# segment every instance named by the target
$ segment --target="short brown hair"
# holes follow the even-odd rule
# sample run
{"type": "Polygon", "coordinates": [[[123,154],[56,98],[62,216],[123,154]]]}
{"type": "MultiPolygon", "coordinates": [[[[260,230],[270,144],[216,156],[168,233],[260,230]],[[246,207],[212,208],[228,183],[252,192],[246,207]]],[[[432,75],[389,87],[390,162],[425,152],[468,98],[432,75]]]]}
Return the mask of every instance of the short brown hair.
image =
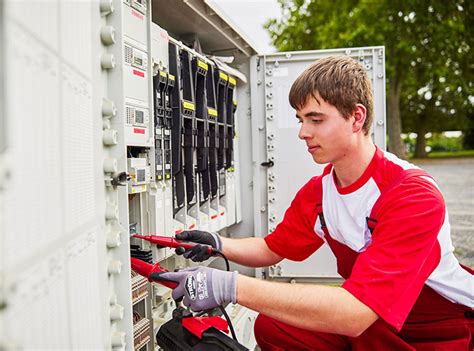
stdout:
{"type": "Polygon", "coordinates": [[[373,96],[371,82],[364,68],[360,63],[348,56],[340,56],[325,57],[317,60],[309,67],[296,79],[291,88],[289,94],[289,101],[292,107],[297,110],[303,108],[310,97],[316,97],[317,92],[327,102],[336,107],[344,118],[348,118],[355,108],[358,103],[366,106],[366,120],[363,127],[365,135],[368,135],[373,121],[373,96]]]}

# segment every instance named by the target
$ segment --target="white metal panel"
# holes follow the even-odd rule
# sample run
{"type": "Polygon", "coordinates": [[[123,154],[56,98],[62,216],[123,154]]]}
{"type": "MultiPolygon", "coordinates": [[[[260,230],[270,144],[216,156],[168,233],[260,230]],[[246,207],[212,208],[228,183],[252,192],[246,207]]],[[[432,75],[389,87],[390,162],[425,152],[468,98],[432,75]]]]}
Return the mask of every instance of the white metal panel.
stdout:
{"type": "Polygon", "coordinates": [[[29,2],[5,1],[5,10],[0,19],[6,30],[5,55],[5,99],[9,102],[5,112],[7,121],[7,148],[4,155],[8,162],[10,176],[5,184],[6,222],[2,224],[5,245],[1,247],[2,260],[6,263],[4,279],[6,285],[5,308],[0,311],[1,325],[0,349],[4,341],[25,349],[66,349],[89,348],[102,349],[110,344],[109,296],[106,269],[108,258],[105,244],[104,195],[101,102],[103,82],[99,60],[92,52],[100,52],[99,26],[101,22],[99,3],[89,2],[29,2]]]}
{"type": "Polygon", "coordinates": [[[5,247],[9,248],[5,253],[5,263],[7,270],[14,267],[41,248],[48,246],[61,236],[62,219],[61,198],[60,127],[59,98],[59,62],[57,56],[44,46],[28,31],[23,30],[16,22],[9,21],[6,28],[7,46],[6,54],[7,80],[6,99],[9,103],[6,113],[8,120],[9,158],[11,162],[11,180],[8,185],[6,196],[7,209],[5,247]]]}
{"type": "Polygon", "coordinates": [[[93,53],[98,58],[100,56],[92,52],[92,14],[93,8],[91,2],[63,1],[60,7],[60,25],[61,31],[60,36],[61,44],[61,51],[64,59],[78,71],[90,80],[92,72],[92,65],[98,63],[92,60],[93,53]]]}
{"type": "Polygon", "coordinates": [[[146,50],[147,46],[147,19],[146,15],[124,4],[123,7],[123,26],[124,34],[129,42],[143,50],[146,50]]]}
{"type": "Polygon", "coordinates": [[[151,27],[151,51],[153,62],[159,66],[167,70],[169,63],[169,53],[168,49],[169,41],[169,37],[167,32],[156,24],[152,22],[151,27]]]}
{"type": "Polygon", "coordinates": [[[42,259],[37,259],[35,263],[25,270],[16,274],[15,279],[15,293],[10,295],[7,308],[4,313],[4,327],[7,340],[25,349],[70,349],[70,330],[69,326],[66,283],[67,279],[65,267],[65,254],[63,248],[52,252],[42,259]]]}
{"type": "Polygon", "coordinates": [[[105,345],[108,340],[103,337],[108,335],[108,330],[103,330],[104,326],[102,320],[99,316],[103,317],[101,304],[107,300],[107,294],[103,291],[98,289],[101,285],[100,281],[106,277],[96,268],[102,263],[97,254],[98,248],[98,244],[97,237],[100,233],[100,228],[91,228],[90,230],[70,242],[66,247],[65,252],[66,254],[65,271],[67,279],[68,316],[70,331],[70,338],[71,348],[78,349],[100,349],[105,345]]]}
{"type": "MultiPolygon", "coordinates": [[[[264,139],[265,148],[261,152],[266,153],[266,160],[274,163],[273,167],[268,167],[265,179],[259,179],[266,186],[261,188],[266,194],[260,197],[266,198],[267,202],[260,205],[267,205],[268,222],[268,232],[272,232],[282,219],[285,212],[296,193],[311,177],[321,174],[324,166],[315,164],[308,152],[304,142],[298,139],[299,126],[295,117],[295,112],[288,103],[288,95],[292,84],[302,71],[319,58],[331,55],[349,55],[363,64],[373,84],[374,92],[375,117],[373,127],[373,139],[381,148],[385,148],[385,85],[384,52],[383,46],[362,48],[280,53],[265,56],[261,58],[258,75],[257,90],[257,99],[264,101],[265,121],[259,128],[258,138],[264,139]]],[[[290,262],[286,260],[269,270],[270,276],[289,278],[334,278],[338,277],[335,257],[326,244],[309,258],[301,263],[290,262]]]]}

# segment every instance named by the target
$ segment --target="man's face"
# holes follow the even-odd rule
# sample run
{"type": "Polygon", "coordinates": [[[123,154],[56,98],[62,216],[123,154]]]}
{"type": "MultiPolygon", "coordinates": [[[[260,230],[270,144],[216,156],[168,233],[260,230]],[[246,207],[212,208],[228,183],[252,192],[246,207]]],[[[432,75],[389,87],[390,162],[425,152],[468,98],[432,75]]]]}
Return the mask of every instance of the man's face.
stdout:
{"type": "Polygon", "coordinates": [[[350,148],[353,135],[352,128],[352,118],[345,119],[337,109],[337,108],[323,100],[317,93],[316,98],[310,97],[302,109],[296,111],[296,116],[301,124],[300,130],[298,135],[300,139],[304,140],[308,148],[308,152],[312,155],[314,161],[319,164],[330,163],[335,163],[347,154],[350,148]]]}

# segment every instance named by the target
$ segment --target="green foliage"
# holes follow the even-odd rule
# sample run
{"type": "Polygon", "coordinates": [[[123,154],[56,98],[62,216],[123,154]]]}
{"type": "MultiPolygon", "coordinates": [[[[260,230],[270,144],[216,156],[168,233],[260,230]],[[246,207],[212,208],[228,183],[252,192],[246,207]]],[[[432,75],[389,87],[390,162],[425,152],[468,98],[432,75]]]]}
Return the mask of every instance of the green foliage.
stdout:
{"type": "Polygon", "coordinates": [[[421,127],[426,131],[458,130],[468,128],[467,116],[473,107],[469,97],[474,96],[473,87],[473,67],[471,55],[474,33],[472,32],[474,15],[472,1],[462,0],[451,1],[437,0],[430,1],[424,0],[342,0],[334,3],[322,0],[279,0],[283,13],[282,21],[270,20],[266,25],[273,39],[274,44],[280,51],[304,50],[384,45],[386,49],[386,67],[388,84],[401,83],[400,110],[405,131],[417,131],[421,127]]]}
{"type": "Polygon", "coordinates": [[[427,139],[427,146],[431,147],[431,152],[435,152],[446,151],[454,152],[462,150],[462,137],[446,137],[439,133],[434,133],[431,138],[427,139]]]}
{"type": "Polygon", "coordinates": [[[430,159],[451,158],[474,158],[474,150],[461,150],[463,151],[449,152],[432,152],[428,154],[428,158],[430,159]]]}
{"type": "MultiPolygon", "coordinates": [[[[426,145],[430,150],[428,156],[435,152],[457,152],[463,150],[463,136],[455,137],[448,137],[440,133],[432,133],[426,140],[426,145]]],[[[409,153],[414,153],[415,147],[416,139],[406,136],[403,141],[407,148],[409,153]]]]}

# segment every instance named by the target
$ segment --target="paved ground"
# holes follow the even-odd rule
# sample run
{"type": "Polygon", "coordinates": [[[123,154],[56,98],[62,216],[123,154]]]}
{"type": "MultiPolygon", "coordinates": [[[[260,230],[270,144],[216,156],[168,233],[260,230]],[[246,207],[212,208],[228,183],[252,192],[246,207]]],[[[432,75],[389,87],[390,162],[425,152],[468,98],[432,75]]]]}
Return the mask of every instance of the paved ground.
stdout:
{"type": "Polygon", "coordinates": [[[443,193],[447,204],[451,224],[453,244],[455,248],[455,253],[461,263],[474,268],[474,158],[466,158],[464,159],[421,160],[413,162],[433,176],[437,182],[443,193]]]}

